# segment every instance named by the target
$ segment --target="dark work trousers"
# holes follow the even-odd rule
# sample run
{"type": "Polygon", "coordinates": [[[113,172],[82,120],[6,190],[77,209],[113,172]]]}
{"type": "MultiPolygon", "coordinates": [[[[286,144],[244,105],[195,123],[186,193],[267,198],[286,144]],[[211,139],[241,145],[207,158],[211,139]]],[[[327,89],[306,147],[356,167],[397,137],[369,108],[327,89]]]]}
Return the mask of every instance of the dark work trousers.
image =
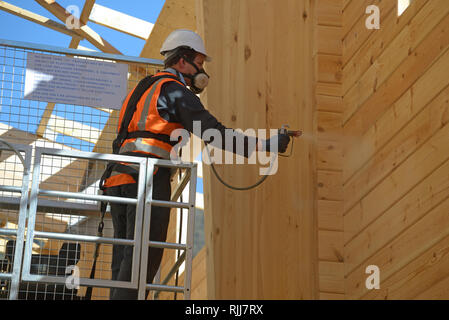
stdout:
{"type": "MultiPolygon", "coordinates": [[[[136,212],[136,206],[116,203],[110,203],[112,219],[114,231],[114,238],[134,239],[135,222],[136,212]]],[[[130,281],[131,277],[133,250],[133,246],[123,245],[114,245],[113,248],[111,268],[112,274],[112,280],[126,281],[130,281]]],[[[150,241],[156,241],[165,242],[166,238],[170,215],[170,208],[154,207],[153,205],[151,211],[150,234],[150,241]]],[[[153,178],[153,199],[169,201],[171,196],[170,173],[170,169],[166,168],[159,168],[153,178]]],[[[163,249],[150,247],[148,256],[147,275],[147,283],[151,283],[159,268],[162,259],[163,249]]],[[[131,198],[136,198],[137,194],[137,184],[128,184],[119,186],[107,188],[105,194],[112,196],[117,196],[131,198]]],[[[136,300],[138,294],[137,290],[131,289],[111,288],[110,295],[110,300],[136,300]]]]}

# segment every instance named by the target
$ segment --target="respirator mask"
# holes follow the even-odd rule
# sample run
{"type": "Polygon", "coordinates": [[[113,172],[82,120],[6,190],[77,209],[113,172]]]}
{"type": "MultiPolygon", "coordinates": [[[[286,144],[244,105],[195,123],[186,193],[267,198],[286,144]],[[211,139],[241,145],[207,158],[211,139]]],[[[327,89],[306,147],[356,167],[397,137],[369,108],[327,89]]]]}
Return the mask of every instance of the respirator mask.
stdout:
{"type": "Polygon", "coordinates": [[[204,91],[204,90],[207,86],[209,81],[209,76],[204,69],[199,69],[193,61],[192,61],[184,56],[183,55],[184,60],[195,68],[197,72],[193,75],[186,74],[182,73],[183,76],[190,79],[191,81],[190,89],[193,93],[198,94],[199,94],[204,91]]]}

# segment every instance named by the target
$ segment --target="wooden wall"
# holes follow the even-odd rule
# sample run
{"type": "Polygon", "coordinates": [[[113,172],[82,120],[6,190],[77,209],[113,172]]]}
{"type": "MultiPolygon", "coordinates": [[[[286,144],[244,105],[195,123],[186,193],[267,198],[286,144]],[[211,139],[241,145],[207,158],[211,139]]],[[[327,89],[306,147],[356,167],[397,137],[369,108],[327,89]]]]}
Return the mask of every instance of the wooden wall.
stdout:
{"type": "Polygon", "coordinates": [[[316,167],[317,181],[318,250],[319,264],[319,299],[344,299],[343,230],[343,196],[342,179],[343,159],[342,130],[341,123],[343,114],[342,87],[342,16],[343,0],[316,0],[315,27],[315,45],[314,58],[316,70],[316,92],[317,124],[316,137],[317,163],[316,167]]]}
{"type": "MultiPolygon", "coordinates": [[[[319,297],[318,286],[318,263],[316,203],[316,154],[313,141],[316,128],[315,90],[313,57],[314,35],[314,0],[286,0],[281,2],[274,0],[197,0],[198,30],[204,37],[208,51],[214,60],[205,66],[211,77],[210,85],[202,99],[208,109],[226,126],[234,128],[279,128],[284,124],[304,131],[306,138],[295,141],[293,156],[289,158],[280,158],[277,174],[269,177],[266,182],[254,190],[245,192],[229,190],[219,183],[208,166],[204,166],[204,179],[208,299],[314,299],[319,297]]],[[[256,165],[217,165],[217,171],[227,181],[238,186],[247,186],[261,178],[256,165]]]]}
{"type": "Polygon", "coordinates": [[[344,157],[342,174],[344,205],[344,270],[346,299],[449,299],[448,285],[449,281],[449,143],[449,6],[447,0],[414,0],[401,17],[397,17],[397,1],[363,0],[344,1],[343,16],[343,109],[344,157]],[[381,24],[379,30],[368,30],[365,26],[365,8],[372,4],[378,5],[381,10],[381,24]],[[365,270],[368,265],[377,265],[380,270],[380,290],[366,290],[365,283],[367,276],[365,270]]]}
{"type": "MultiPolygon", "coordinates": [[[[282,6],[271,1],[227,1],[197,0],[198,27],[214,60],[206,66],[212,77],[210,86],[203,98],[208,108],[226,125],[236,128],[274,128],[286,123],[304,130],[306,135],[295,146],[293,158],[280,160],[278,173],[254,191],[242,193],[227,190],[218,183],[209,170],[205,170],[206,248],[208,298],[355,299],[447,299],[449,278],[448,242],[449,238],[449,163],[449,77],[449,7],[446,0],[414,0],[406,11],[398,18],[396,0],[344,0],[288,1],[282,6]],[[366,29],[366,7],[374,4],[380,8],[380,30],[366,29]],[[367,290],[365,284],[369,264],[380,268],[380,290],[367,290]]],[[[257,180],[257,174],[249,166],[218,166],[225,180],[241,186],[257,180]]]]}

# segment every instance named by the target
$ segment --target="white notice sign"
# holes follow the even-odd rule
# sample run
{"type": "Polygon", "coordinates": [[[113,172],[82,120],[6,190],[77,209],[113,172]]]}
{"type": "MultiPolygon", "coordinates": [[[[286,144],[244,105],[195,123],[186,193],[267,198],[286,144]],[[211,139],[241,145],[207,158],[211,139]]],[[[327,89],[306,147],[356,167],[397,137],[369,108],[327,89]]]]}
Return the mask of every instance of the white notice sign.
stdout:
{"type": "Polygon", "coordinates": [[[123,64],[67,57],[33,53],[29,52],[27,55],[27,63],[24,98],[25,99],[85,106],[119,109],[127,93],[127,81],[128,65],[123,64]]]}

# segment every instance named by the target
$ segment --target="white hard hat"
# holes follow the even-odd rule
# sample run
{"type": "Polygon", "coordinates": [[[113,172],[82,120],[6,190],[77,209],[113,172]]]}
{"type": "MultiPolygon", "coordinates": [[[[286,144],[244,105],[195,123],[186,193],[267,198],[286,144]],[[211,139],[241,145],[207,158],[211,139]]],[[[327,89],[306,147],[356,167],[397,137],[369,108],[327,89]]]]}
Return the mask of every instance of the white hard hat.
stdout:
{"type": "Polygon", "coordinates": [[[199,53],[200,53],[206,56],[206,61],[210,62],[212,59],[207,55],[205,47],[202,38],[196,33],[190,30],[184,29],[179,29],[172,32],[166,39],[161,48],[160,52],[163,56],[167,52],[171,51],[179,47],[184,46],[188,47],[199,53]]]}

